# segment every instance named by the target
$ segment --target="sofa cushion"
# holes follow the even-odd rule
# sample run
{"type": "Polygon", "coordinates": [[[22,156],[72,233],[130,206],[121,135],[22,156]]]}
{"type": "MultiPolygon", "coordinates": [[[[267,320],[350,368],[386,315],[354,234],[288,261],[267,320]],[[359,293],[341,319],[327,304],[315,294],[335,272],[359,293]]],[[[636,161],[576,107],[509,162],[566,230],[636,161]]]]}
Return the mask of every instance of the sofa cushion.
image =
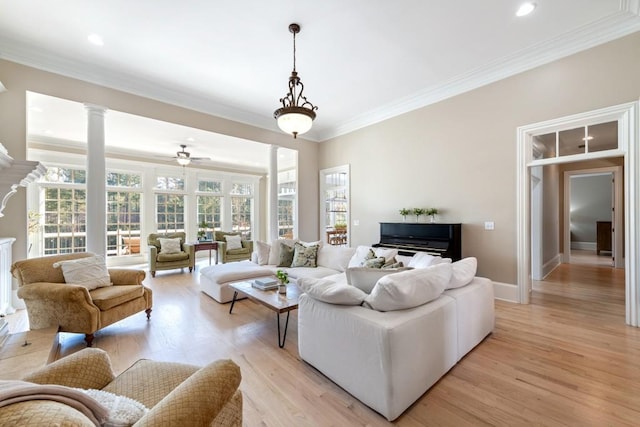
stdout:
{"type": "Polygon", "coordinates": [[[477,259],[474,257],[468,257],[451,264],[452,268],[452,276],[449,283],[445,289],[453,289],[465,286],[473,280],[476,274],[477,268],[477,259]]]}
{"type": "Polygon", "coordinates": [[[427,303],[439,297],[445,289],[451,279],[452,269],[451,264],[438,264],[438,265],[422,269],[415,269],[385,276],[379,279],[370,294],[366,297],[363,305],[379,311],[388,311],[408,309],[427,303]]]}
{"type": "Polygon", "coordinates": [[[181,238],[157,238],[160,243],[160,253],[168,254],[172,254],[181,252],[181,238]]]}
{"type": "Polygon", "coordinates": [[[256,241],[256,246],[255,250],[256,256],[255,262],[259,265],[264,265],[268,264],[271,245],[265,242],[260,241],[256,241]]]}
{"type": "Polygon", "coordinates": [[[346,274],[347,282],[351,285],[356,287],[369,294],[377,282],[380,278],[390,274],[396,273],[411,269],[408,267],[383,269],[362,267],[352,267],[347,269],[346,274]]]}
{"type": "Polygon", "coordinates": [[[111,285],[111,281],[104,257],[97,255],[72,260],[62,261],[58,261],[52,265],[56,268],[61,268],[66,283],[83,286],[89,290],[111,285]]]}
{"type": "Polygon", "coordinates": [[[251,251],[250,250],[249,248],[240,247],[242,248],[231,249],[226,251],[226,254],[229,255],[236,255],[247,254],[251,251]]]}
{"type": "Polygon", "coordinates": [[[336,273],[336,271],[328,268],[318,266],[320,267],[312,268],[303,267],[287,268],[285,269],[291,278],[299,279],[302,278],[324,278],[328,276],[332,275],[336,273]]]}
{"type": "Polygon", "coordinates": [[[297,241],[294,246],[294,254],[292,262],[290,267],[309,267],[313,268],[317,267],[317,256],[319,245],[315,244],[307,246],[297,241]]]}
{"type": "Polygon", "coordinates": [[[119,285],[117,286],[113,286],[100,288],[90,291],[91,298],[93,302],[100,310],[105,311],[119,305],[143,296],[144,292],[144,287],[139,285],[119,285]]]}
{"type": "Polygon", "coordinates": [[[323,266],[343,273],[346,270],[350,260],[355,252],[355,248],[326,245],[322,245],[318,250],[317,262],[318,266],[323,266]]]}
{"type": "Polygon", "coordinates": [[[156,260],[159,262],[181,261],[189,258],[189,257],[188,253],[181,251],[180,252],[174,253],[169,253],[159,252],[157,256],[156,255],[156,260]]]}
{"type": "Polygon", "coordinates": [[[241,236],[239,235],[225,235],[224,237],[227,244],[226,246],[227,252],[234,249],[241,249],[242,247],[241,236]]]}
{"type": "Polygon", "coordinates": [[[344,305],[360,305],[367,295],[361,290],[352,286],[338,283],[331,280],[325,279],[302,278],[298,280],[298,285],[302,291],[306,293],[311,297],[317,300],[333,304],[344,305]]]}
{"type": "Polygon", "coordinates": [[[280,261],[280,252],[281,244],[285,244],[293,249],[294,244],[299,240],[295,239],[280,239],[273,242],[270,249],[268,265],[278,265],[280,261]]]}

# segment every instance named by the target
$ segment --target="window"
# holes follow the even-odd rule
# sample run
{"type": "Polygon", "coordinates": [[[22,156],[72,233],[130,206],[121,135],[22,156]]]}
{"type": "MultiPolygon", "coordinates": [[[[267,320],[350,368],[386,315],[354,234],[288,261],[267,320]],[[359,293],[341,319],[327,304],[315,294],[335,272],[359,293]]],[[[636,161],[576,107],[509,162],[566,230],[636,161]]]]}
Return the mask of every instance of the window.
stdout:
{"type": "Polygon", "coordinates": [[[84,170],[54,167],[50,167],[42,180],[43,184],[44,209],[43,232],[44,254],[48,255],[69,253],[86,251],[86,191],[84,185],[86,181],[86,174],[84,170]]]}
{"type": "Polygon", "coordinates": [[[158,193],[156,196],[156,215],[157,229],[159,233],[168,232],[184,231],[185,227],[184,218],[184,195],[166,194],[158,193]]]}
{"type": "Polygon", "coordinates": [[[141,194],[142,180],[140,174],[115,172],[108,172],[106,184],[108,188],[107,195],[107,256],[131,255],[140,253],[141,207],[141,194]]]}
{"type": "MultiPolygon", "coordinates": [[[[200,232],[200,224],[207,223],[207,231],[222,229],[222,211],[223,197],[220,195],[222,191],[222,183],[218,181],[211,181],[201,180],[198,182],[197,205],[197,210],[198,228],[200,232]]],[[[205,237],[208,239],[213,239],[208,233],[205,237]]]]}
{"type": "Polygon", "coordinates": [[[290,239],[294,237],[294,230],[295,218],[294,214],[295,210],[296,192],[296,171],[294,170],[278,172],[278,238],[288,238],[290,239]]]}
{"type": "Polygon", "coordinates": [[[231,223],[233,232],[239,232],[244,240],[251,240],[252,228],[253,196],[253,184],[237,183],[233,183],[231,191],[231,223]]]}
{"type": "Polygon", "coordinates": [[[549,159],[565,156],[577,155],[618,149],[618,121],[609,122],[583,126],[540,135],[536,135],[532,137],[533,160],[549,159]]]}

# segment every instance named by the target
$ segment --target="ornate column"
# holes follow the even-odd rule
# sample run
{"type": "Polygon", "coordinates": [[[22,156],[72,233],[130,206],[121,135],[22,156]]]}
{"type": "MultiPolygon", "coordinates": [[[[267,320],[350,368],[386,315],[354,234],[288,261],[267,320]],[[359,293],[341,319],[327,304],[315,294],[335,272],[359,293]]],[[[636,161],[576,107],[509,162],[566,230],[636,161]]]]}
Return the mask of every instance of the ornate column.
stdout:
{"type": "Polygon", "coordinates": [[[91,104],[85,104],[87,111],[87,152],[86,167],[87,171],[86,218],[86,227],[87,251],[106,256],[106,185],[105,172],[106,168],[105,153],[105,130],[104,119],[107,108],[91,104]]]}
{"type": "Polygon", "coordinates": [[[269,210],[269,241],[271,242],[278,239],[278,146],[274,145],[270,145],[269,178],[269,204],[268,202],[269,210]]]}

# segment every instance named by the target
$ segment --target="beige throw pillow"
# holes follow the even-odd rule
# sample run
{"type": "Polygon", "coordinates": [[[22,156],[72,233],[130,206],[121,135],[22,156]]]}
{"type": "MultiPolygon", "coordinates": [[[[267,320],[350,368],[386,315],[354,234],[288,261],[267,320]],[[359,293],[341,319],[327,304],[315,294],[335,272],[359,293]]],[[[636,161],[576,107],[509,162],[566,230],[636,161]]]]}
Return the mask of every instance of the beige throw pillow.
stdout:
{"type": "Polygon", "coordinates": [[[226,249],[229,250],[238,249],[242,249],[241,236],[239,235],[224,235],[227,244],[226,249]]]}
{"type": "Polygon", "coordinates": [[[66,283],[83,286],[89,290],[112,285],[104,257],[97,255],[66,261],[60,261],[53,264],[53,268],[61,268],[66,283]]]}
{"type": "Polygon", "coordinates": [[[166,254],[177,253],[181,252],[181,238],[158,238],[161,246],[160,252],[166,254]]]}
{"type": "Polygon", "coordinates": [[[306,293],[312,298],[323,302],[340,305],[360,305],[367,295],[361,290],[355,287],[349,285],[337,283],[328,279],[300,278],[297,283],[301,290],[306,293]]]}
{"type": "Polygon", "coordinates": [[[264,265],[268,264],[270,251],[271,247],[268,243],[260,241],[256,241],[255,250],[256,258],[255,262],[259,265],[264,265]]]}

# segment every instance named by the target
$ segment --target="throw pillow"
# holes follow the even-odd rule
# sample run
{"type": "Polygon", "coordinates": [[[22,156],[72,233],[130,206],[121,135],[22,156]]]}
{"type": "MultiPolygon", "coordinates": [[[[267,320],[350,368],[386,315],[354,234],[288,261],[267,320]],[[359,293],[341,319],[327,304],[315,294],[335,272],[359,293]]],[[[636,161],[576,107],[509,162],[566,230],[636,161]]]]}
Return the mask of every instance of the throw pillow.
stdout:
{"type": "Polygon", "coordinates": [[[477,259],[474,257],[468,257],[451,264],[452,268],[452,277],[446,289],[452,289],[462,287],[470,283],[473,279],[477,270],[477,259]]]}
{"type": "Polygon", "coordinates": [[[385,263],[385,258],[383,257],[379,257],[381,258],[366,259],[362,264],[363,267],[381,269],[382,267],[385,263]]]}
{"type": "Polygon", "coordinates": [[[360,289],[365,293],[369,294],[379,279],[387,275],[411,269],[407,267],[394,269],[384,269],[360,267],[353,267],[347,269],[346,273],[347,283],[360,289]]]}
{"type": "Polygon", "coordinates": [[[414,254],[414,255],[408,265],[409,266],[415,268],[425,268],[430,266],[435,258],[437,257],[424,252],[418,252],[414,254]]]}
{"type": "Polygon", "coordinates": [[[225,235],[225,240],[227,244],[226,249],[229,250],[238,249],[242,249],[241,236],[239,235],[225,235]]]}
{"type": "Polygon", "coordinates": [[[329,245],[323,245],[318,248],[317,265],[325,267],[342,272],[346,270],[352,256],[355,250],[354,248],[333,246],[329,245]]]}
{"type": "Polygon", "coordinates": [[[181,252],[181,238],[159,238],[160,246],[161,244],[160,252],[166,254],[177,253],[181,252]]]}
{"type": "Polygon", "coordinates": [[[376,258],[383,257],[388,261],[398,255],[398,250],[394,249],[378,248],[373,248],[366,246],[358,246],[355,253],[349,262],[348,267],[358,267],[362,266],[370,250],[372,250],[376,258]]]}
{"type": "Polygon", "coordinates": [[[272,242],[271,247],[269,254],[269,258],[268,263],[270,265],[278,265],[280,258],[280,243],[283,243],[292,248],[297,240],[298,239],[279,239],[272,242]]]}
{"type": "Polygon", "coordinates": [[[294,247],[292,247],[283,242],[279,242],[279,260],[277,264],[278,267],[290,267],[293,261],[294,253],[294,247]]]}
{"type": "Polygon", "coordinates": [[[297,283],[301,290],[314,299],[328,303],[342,305],[360,305],[367,295],[361,290],[353,286],[337,283],[331,280],[326,279],[300,278],[297,283]]]}
{"type": "Polygon", "coordinates": [[[97,255],[66,261],[60,261],[53,264],[53,268],[61,268],[66,283],[83,286],[89,290],[112,285],[104,257],[97,255]]]}
{"type": "Polygon", "coordinates": [[[309,267],[313,268],[317,267],[317,254],[319,246],[318,245],[306,246],[297,241],[294,246],[294,253],[292,262],[290,267],[309,267]]]}
{"type": "Polygon", "coordinates": [[[107,408],[108,412],[107,419],[101,425],[107,427],[128,427],[134,424],[149,411],[142,403],[128,397],[118,395],[101,390],[91,389],[83,389],[75,388],[79,391],[89,396],[94,399],[102,405],[107,408]]]}
{"type": "Polygon", "coordinates": [[[266,265],[268,262],[271,245],[265,242],[260,241],[256,241],[256,249],[255,253],[257,254],[256,263],[259,265],[266,265]]]}
{"type": "Polygon", "coordinates": [[[415,269],[385,276],[380,278],[364,301],[363,305],[379,311],[388,311],[408,309],[425,304],[439,297],[445,289],[452,276],[452,268],[450,264],[441,264],[423,269],[415,269]]]}

